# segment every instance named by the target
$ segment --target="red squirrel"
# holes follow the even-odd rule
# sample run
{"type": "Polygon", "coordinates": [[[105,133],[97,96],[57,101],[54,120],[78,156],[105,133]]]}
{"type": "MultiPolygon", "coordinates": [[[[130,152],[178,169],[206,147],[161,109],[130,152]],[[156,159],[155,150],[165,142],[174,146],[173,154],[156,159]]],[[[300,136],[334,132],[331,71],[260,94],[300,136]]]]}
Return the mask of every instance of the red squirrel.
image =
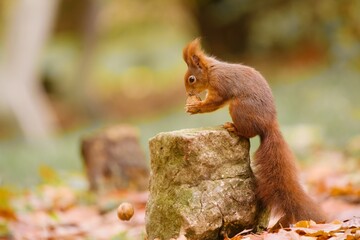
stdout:
{"type": "Polygon", "coordinates": [[[186,46],[183,51],[183,58],[188,67],[184,79],[188,100],[186,106],[186,111],[191,114],[211,112],[229,104],[229,110],[233,123],[225,123],[224,126],[227,130],[245,138],[260,137],[260,145],[254,156],[254,171],[257,183],[257,196],[264,205],[272,209],[273,214],[281,218],[276,225],[280,227],[286,227],[301,220],[313,220],[317,222],[324,222],[326,218],[320,207],[306,194],[298,180],[298,173],[295,161],[295,157],[280,132],[273,96],[270,88],[267,82],[261,74],[253,68],[245,65],[222,62],[213,57],[207,56],[201,48],[199,39],[195,39],[186,46]],[[203,101],[197,95],[207,89],[207,95],[203,101]]]}

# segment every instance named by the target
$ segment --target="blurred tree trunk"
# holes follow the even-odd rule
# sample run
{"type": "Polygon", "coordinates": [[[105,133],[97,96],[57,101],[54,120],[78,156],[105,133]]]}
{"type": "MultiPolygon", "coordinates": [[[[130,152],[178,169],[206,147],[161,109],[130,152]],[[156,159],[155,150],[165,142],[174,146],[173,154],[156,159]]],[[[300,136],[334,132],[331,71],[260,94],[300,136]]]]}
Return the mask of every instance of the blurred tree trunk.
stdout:
{"type": "Polygon", "coordinates": [[[51,109],[38,80],[39,74],[39,60],[41,56],[42,49],[51,31],[52,26],[59,0],[18,0],[14,5],[6,26],[4,52],[2,65],[0,67],[0,96],[14,114],[27,139],[32,140],[47,138],[51,136],[56,129],[56,123],[54,114],[51,109]]]}
{"type": "Polygon", "coordinates": [[[77,97],[78,101],[77,102],[78,107],[86,111],[85,114],[93,118],[100,117],[101,107],[97,101],[93,98],[93,94],[90,85],[92,69],[93,69],[94,57],[98,33],[98,21],[100,9],[100,4],[101,4],[99,0],[86,0],[85,11],[82,21],[81,37],[82,45],[82,53],[80,57],[79,67],[75,84],[77,89],[82,89],[82,91],[79,91],[80,96],[77,97]]]}

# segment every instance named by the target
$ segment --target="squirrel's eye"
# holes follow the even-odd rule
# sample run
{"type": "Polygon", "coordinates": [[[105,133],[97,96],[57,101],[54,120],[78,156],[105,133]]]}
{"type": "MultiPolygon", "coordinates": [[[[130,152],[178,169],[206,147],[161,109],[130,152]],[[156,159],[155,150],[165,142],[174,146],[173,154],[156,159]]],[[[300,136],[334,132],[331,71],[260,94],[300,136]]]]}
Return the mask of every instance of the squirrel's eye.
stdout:
{"type": "Polygon", "coordinates": [[[190,75],[192,76],[189,76],[188,80],[190,84],[194,83],[196,81],[196,77],[194,75],[190,75]]]}

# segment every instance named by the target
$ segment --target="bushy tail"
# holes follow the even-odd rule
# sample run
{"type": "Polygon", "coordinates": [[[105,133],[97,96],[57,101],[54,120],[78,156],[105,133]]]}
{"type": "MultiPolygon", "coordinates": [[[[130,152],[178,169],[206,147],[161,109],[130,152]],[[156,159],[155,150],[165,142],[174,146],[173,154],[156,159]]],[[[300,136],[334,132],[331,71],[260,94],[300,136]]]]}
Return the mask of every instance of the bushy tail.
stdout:
{"type": "Polygon", "coordinates": [[[287,226],[292,223],[302,220],[313,220],[317,222],[321,222],[326,220],[324,214],[320,208],[305,192],[299,182],[297,169],[294,156],[281,134],[280,130],[276,127],[267,132],[261,136],[261,143],[255,154],[255,173],[257,180],[257,193],[264,204],[270,207],[275,214],[282,217],[279,222],[283,226],[287,226]]]}

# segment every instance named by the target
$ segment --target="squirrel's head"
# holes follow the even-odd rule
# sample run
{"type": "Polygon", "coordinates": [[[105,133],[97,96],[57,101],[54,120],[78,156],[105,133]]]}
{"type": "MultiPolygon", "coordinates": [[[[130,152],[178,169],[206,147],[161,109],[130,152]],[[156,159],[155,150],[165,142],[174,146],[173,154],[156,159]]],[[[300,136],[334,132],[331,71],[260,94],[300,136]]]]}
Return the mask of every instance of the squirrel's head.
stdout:
{"type": "Polygon", "coordinates": [[[208,68],[207,63],[206,56],[201,47],[199,37],[188,44],[183,50],[183,58],[187,65],[188,69],[186,73],[184,78],[186,91],[189,96],[198,94],[202,92],[208,88],[208,79],[207,74],[208,68]]]}

